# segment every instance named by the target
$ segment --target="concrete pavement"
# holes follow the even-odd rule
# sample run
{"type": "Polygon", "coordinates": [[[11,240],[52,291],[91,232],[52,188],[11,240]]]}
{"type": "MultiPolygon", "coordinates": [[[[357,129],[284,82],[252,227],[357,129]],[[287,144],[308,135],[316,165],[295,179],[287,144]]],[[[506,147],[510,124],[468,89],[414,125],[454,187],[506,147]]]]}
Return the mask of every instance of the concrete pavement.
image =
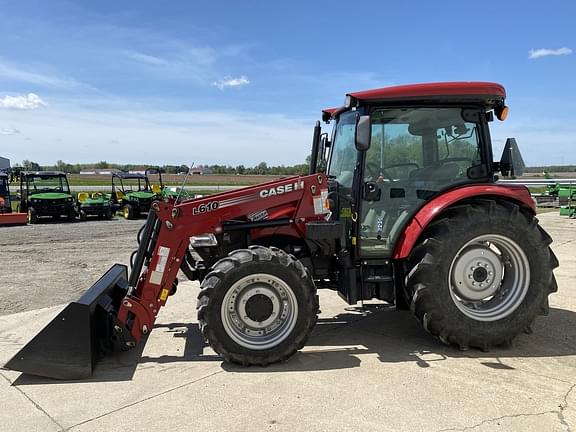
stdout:
{"type": "MultiPolygon", "coordinates": [[[[98,365],[91,379],[78,382],[61,382],[21,375],[12,371],[0,370],[0,426],[6,431],[124,431],[128,430],[213,431],[497,431],[567,431],[576,425],[576,295],[573,290],[576,274],[576,221],[558,217],[555,212],[541,215],[542,224],[555,238],[554,249],[562,264],[556,272],[560,290],[551,296],[551,315],[537,319],[533,335],[519,335],[511,349],[498,349],[486,353],[475,350],[463,352],[440,344],[424,332],[408,312],[397,312],[384,305],[371,305],[364,309],[346,306],[333,292],[321,292],[321,319],[307,347],[286,363],[263,368],[242,368],[224,363],[202,342],[195,315],[196,283],[183,283],[163,311],[141,354],[133,352],[109,358],[98,365]]],[[[61,308],[56,307],[0,317],[0,364],[4,363],[61,308]]]]}

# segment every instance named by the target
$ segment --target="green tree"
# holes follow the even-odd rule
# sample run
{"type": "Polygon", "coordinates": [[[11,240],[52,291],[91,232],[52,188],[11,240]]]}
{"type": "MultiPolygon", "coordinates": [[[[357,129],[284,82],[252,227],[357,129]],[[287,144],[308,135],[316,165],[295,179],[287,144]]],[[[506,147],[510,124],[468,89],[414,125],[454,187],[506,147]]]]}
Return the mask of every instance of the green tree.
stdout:
{"type": "Polygon", "coordinates": [[[41,170],[41,166],[37,163],[29,160],[23,160],[22,163],[22,168],[26,171],[39,171],[41,170]]]}

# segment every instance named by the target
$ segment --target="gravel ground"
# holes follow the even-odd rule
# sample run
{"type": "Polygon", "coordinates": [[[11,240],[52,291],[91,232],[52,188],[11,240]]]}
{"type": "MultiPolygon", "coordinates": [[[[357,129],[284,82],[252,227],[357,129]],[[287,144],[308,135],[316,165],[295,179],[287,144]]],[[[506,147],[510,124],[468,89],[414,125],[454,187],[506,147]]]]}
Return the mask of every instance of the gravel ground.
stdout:
{"type": "MultiPolygon", "coordinates": [[[[145,220],[128,221],[118,217],[110,221],[93,221],[70,223],[46,223],[29,226],[0,228],[0,257],[5,269],[0,280],[0,315],[4,315],[66,303],[75,300],[115,263],[128,264],[130,255],[137,246],[136,235],[145,220]]],[[[576,220],[558,217],[557,212],[538,215],[542,225],[555,240],[554,248],[565,243],[566,229],[571,230],[576,227],[576,220]]]]}
{"type": "Polygon", "coordinates": [[[137,248],[136,233],[146,220],[144,219],[130,221],[118,217],[109,221],[98,220],[72,223],[58,223],[50,222],[19,227],[0,227],[0,259],[4,269],[0,282],[0,316],[69,302],[78,299],[82,293],[115,263],[128,264],[131,252],[137,248]]]}

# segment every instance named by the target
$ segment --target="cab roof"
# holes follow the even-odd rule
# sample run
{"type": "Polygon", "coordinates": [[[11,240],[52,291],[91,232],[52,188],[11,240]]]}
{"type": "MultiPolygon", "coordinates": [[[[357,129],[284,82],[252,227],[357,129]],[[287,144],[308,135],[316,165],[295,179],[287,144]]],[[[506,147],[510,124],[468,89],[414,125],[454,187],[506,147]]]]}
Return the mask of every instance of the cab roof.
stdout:
{"type": "Polygon", "coordinates": [[[33,176],[52,177],[66,177],[66,173],[59,171],[26,171],[21,173],[21,176],[33,176]]]}
{"type": "Polygon", "coordinates": [[[139,173],[129,173],[122,172],[118,173],[113,173],[113,176],[116,177],[123,179],[144,179],[148,178],[144,175],[139,173]]]}
{"type": "Polygon", "coordinates": [[[443,82],[439,83],[428,83],[393,86],[370,90],[348,93],[346,99],[346,107],[330,108],[323,110],[324,116],[329,118],[350,107],[363,102],[382,102],[439,103],[454,102],[482,104],[487,108],[492,108],[498,104],[502,104],[506,96],[505,88],[498,83],[486,82],[443,82]]]}
{"type": "Polygon", "coordinates": [[[506,95],[504,87],[500,84],[487,82],[445,82],[441,83],[429,83],[405,85],[389,87],[351,93],[347,94],[358,100],[367,101],[381,101],[411,99],[423,99],[443,97],[460,97],[483,100],[486,99],[504,99],[506,95]]]}

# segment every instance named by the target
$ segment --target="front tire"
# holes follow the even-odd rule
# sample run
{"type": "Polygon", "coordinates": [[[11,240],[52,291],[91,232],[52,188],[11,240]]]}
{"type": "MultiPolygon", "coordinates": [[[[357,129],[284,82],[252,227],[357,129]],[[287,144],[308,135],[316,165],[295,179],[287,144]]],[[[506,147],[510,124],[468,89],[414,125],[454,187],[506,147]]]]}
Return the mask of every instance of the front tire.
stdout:
{"type": "Polygon", "coordinates": [[[411,310],[427,331],[445,343],[458,345],[462,350],[472,346],[485,350],[493,346],[511,343],[512,339],[523,331],[529,332],[533,321],[538,314],[548,314],[548,295],[558,289],[552,270],[559,264],[549,246],[552,240],[538,224],[533,214],[510,202],[486,200],[476,200],[470,203],[452,207],[427,228],[408,260],[411,267],[406,280],[407,294],[411,301],[411,310]]]}
{"type": "Polygon", "coordinates": [[[135,212],[134,207],[130,204],[125,204],[123,207],[123,215],[126,220],[130,220],[135,219],[135,212]]]}
{"type": "Polygon", "coordinates": [[[28,222],[31,224],[36,224],[38,221],[38,217],[37,212],[34,207],[29,207],[28,210],[28,222]]]}
{"type": "Polygon", "coordinates": [[[198,298],[198,317],[202,333],[214,350],[223,356],[226,361],[247,365],[265,365],[282,361],[288,358],[304,346],[317,320],[318,308],[318,300],[315,286],[306,268],[292,256],[276,248],[267,248],[260,246],[252,246],[248,249],[241,249],[234,251],[214,265],[201,284],[202,289],[198,298]]]}

